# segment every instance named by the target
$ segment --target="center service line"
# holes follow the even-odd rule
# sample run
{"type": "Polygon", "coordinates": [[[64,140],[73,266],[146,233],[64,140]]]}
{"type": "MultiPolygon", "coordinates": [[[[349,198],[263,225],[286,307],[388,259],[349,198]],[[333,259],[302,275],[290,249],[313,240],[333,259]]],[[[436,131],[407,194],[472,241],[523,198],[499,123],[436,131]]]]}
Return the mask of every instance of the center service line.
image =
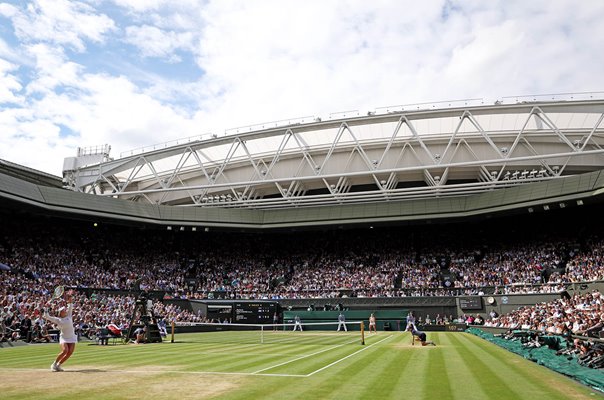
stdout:
{"type": "Polygon", "coordinates": [[[349,343],[344,343],[342,344],[327,348],[317,352],[298,357],[294,359],[287,361],[265,368],[253,372],[250,374],[257,374],[264,371],[268,370],[284,365],[303,359],[308,357],[328,351],[329,351],[347,344],[349,343]]]}
{"type": "Polygon", "coordinates": [[[389,336],[357,351],[336,361],[310,373],[305,376],[309,377],[334,365],[346,359],[355,355],[372,347],[373,346],[378,344],[392,337],[392,335],[389,336]]]}

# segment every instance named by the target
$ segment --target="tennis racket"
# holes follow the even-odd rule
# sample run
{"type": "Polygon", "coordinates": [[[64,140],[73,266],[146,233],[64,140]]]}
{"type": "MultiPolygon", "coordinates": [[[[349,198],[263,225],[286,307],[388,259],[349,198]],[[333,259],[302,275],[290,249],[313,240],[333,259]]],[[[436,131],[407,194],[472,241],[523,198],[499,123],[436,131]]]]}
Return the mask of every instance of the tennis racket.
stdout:
{"type": "Polygon", "coordinates": [[[57,286],[54,290],[53,292],[52,299],[53,300],[59,299],[63,295],[65,290],[64,286],[57,286]]]}

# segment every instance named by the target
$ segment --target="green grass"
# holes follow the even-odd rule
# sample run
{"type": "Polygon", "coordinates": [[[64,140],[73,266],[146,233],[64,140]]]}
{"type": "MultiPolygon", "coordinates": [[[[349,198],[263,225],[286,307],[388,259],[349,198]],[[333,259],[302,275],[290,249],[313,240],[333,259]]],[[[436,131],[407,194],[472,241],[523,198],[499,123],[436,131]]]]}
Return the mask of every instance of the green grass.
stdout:
{"type": "Polygon", "coordinates": [[[316,332],[278,333],[279,342],[260,344],[250,334],[223,332],[219,334],[195,334],[177,335],[177,343],[101,346],[80,343],[62,373],[51,373],[48,369],[58,350],[58,345],[34,345],[0,349],[0,398],[5,399],[120,399],[158,396],[163,399],[211,398],[230,399],[452,399],[574,399],[601,398],[601,394],[478,338],[464,333],[430,333],[429,338],[439,344],[435,347],[411,346],[410,334],[395,332],[368,336],[365,347],[358,343],[358,332],[320,337],[316,332]],[[285,342],[292,337],[295,342],[285,342]]]}

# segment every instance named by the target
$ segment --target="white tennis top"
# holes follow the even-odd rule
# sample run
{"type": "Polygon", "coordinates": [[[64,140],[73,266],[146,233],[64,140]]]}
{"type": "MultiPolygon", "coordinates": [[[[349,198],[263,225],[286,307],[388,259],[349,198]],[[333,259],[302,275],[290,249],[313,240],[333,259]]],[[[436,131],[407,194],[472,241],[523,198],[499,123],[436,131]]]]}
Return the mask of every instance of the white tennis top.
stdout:
{"type": "Polygon", "coordinates": [[[73,326],[72,314],[73,308],[72,304],[68,304],[67,309],[67,313],[64,318],[54,317],[51,316],[46,313],[43,317],[48,320],[52,322],[59,327],[61,333],[60,334],[59,343],[77,343],[78,339],[73,326]]]}

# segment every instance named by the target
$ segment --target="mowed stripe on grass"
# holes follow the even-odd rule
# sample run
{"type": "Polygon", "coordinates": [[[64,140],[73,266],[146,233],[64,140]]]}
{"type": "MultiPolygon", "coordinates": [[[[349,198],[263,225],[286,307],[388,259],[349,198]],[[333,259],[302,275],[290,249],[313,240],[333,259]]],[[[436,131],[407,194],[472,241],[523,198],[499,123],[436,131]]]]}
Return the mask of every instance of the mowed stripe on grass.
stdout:
{"type": "Polygon", "coordinates": [[[435,347],[412,346],[409,333],[381,332],[367,337],[366,347],[356,344],[347,345],[195,343],[196,335],[182,336],[183,342],[140,345],[97,346],[80,343],[65,368],[72,371],[59,374],[49,373],[48,368],[58,351],[58,345],[36,345],[0,350],[0,390],[3,399],[47,398],[58,399],[72,399],[81,395],[95,399],[139,398],[152,392],[166,399],[208,398],[233,399],[365,399],[370,398],[393,399],[407,398],[422,399],[592,399],[601,395],[566,378],[471,335],[460,333],[428,333],[430,338],[439,344],[435,347]],[[55,385],[58,376],[61,381],[69,381],[69,385],[55,385]]]}

